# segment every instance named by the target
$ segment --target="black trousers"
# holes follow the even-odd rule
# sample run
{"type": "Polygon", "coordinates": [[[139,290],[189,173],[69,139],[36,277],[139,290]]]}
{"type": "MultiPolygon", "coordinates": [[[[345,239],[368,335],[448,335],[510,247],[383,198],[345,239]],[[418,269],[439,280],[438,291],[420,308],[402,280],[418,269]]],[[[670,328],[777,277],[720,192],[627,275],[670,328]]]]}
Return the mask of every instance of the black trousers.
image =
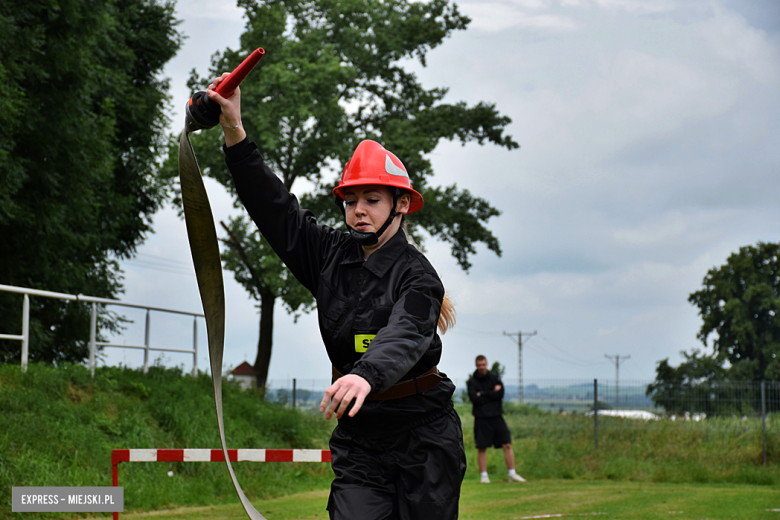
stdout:
{"type": "Polygon", "coordinates": [[[331,520],[457,520],[461,484],[466,470],[466,461],[460,419],[451,407],[442,417],[398,435],[377,439],[368,439],[337,426],[332,435],[330,442],[333,469],[335,474],[327,507],[331,520]]]}

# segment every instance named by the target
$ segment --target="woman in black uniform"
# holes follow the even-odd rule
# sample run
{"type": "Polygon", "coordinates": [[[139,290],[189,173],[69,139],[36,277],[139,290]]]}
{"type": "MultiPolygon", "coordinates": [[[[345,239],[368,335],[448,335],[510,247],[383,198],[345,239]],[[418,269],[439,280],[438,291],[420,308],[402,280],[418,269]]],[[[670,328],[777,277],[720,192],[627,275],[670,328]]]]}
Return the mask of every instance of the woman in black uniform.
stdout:
{"type": "Polygon", "coordinates": [[[239,89],[228,100],[213,91],[225,75],[210,84],[207,94],[222,107],[221,123],[225,134],[224,152],[240,198],[259,230],[297,279],[316,297],[321,335],[333,366],[334,382],[326,391],[319,410],[329,419],[335,414],[339,421],[330,440],[334,478],[327,508],[333,520],[386,520],[392,519],[457,520],[461,484],[466,468],[460,421],[450,401],[455,388],[450,379],[436,369],[443,348],[436,326],[445,331],[454,321],[454,314],[438,275],[422,253],[408,243],[402,224],[405,215],[422,208],[423,198],[413,189],[401,160],[372,140],[360,142],[333,193],[344,211],[348,234],[317,223],[312,212],[300,208],[297,200],[272,173],[241,126],[239,89]]]}

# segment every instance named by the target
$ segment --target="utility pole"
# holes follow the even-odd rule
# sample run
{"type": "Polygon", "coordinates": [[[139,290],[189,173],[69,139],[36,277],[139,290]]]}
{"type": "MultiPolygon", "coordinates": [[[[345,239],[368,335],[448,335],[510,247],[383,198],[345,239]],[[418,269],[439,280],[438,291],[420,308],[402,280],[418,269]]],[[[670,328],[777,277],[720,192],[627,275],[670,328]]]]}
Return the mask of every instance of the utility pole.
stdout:
{"type": "Polygon", "coordinates": [[[523,404],[524,396],[523,373],[522,340],[522,336],[532,336],[537,334],[536,330],[532,333],[523,333],[519,331],[518,333],[510,333],[502,332],[506,336],[517,336],[519,353],[518,360],[519,388],[519,394],[518,396],[520,404],[523,404]]]}
{"type": "Polygon", "coordinates": [[[620,355],[611,356],[605,354],[605,357],[611,360],[614,359],[616,368],[616,374],[615,403],[615,409],[618,409],[619,405],[619,369],[620,363],[630,359],[630,354],[629,356],[625,356],[621,359],[620,355]]]}

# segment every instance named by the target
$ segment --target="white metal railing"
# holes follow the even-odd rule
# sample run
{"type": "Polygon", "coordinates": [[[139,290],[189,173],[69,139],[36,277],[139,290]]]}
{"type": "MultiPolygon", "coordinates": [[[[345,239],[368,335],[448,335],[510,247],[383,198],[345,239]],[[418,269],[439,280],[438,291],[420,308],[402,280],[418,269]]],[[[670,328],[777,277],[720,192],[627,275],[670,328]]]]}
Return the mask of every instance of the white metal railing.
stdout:
{"type": "Polygon", "coordinates": [[[22,371],[26,371],[29,357],[29,297],[34,296],[77,301],[91,303],[91,310],[89,352],[88,366],[94,377],[96,351],[98,347],[108,347],[137,349],[144,350],[144,360],[143,369],[144,373],[148,372],[150,351],[189,353],[193,355],[193,376],[197,376],[197,317],[204,318],[203,314],[182,311],[145,305],[132,304],[116,300],[83,295],[77,295],[4,285],[0,284],[0,291],[23,294],[22,335],[0,334],[0,339],[15,340],[22,342],[21,362],[22,371]],[[121,345],[96,341],[97,335],[97,304],[146,309],[144,345],[121,345]],[[186,350],[154,347],[150,346],[150,311],[162,312],[193,316],[193,350],[186,350]]]}

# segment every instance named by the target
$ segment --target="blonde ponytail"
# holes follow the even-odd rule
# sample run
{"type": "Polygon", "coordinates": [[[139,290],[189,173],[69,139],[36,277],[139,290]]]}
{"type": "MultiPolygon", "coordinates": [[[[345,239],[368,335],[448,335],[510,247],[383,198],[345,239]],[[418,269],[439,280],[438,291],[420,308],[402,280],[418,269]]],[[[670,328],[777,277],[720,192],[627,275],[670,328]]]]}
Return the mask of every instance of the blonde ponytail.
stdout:
{"type": "Polygon", "coordinates": [[[438,323],[438,327],[441,333],[444,334],[455,324],[456,318],[456,314],[454,306],[451,301],[447,296],[446,291],[443,299],[438,323]]]}

